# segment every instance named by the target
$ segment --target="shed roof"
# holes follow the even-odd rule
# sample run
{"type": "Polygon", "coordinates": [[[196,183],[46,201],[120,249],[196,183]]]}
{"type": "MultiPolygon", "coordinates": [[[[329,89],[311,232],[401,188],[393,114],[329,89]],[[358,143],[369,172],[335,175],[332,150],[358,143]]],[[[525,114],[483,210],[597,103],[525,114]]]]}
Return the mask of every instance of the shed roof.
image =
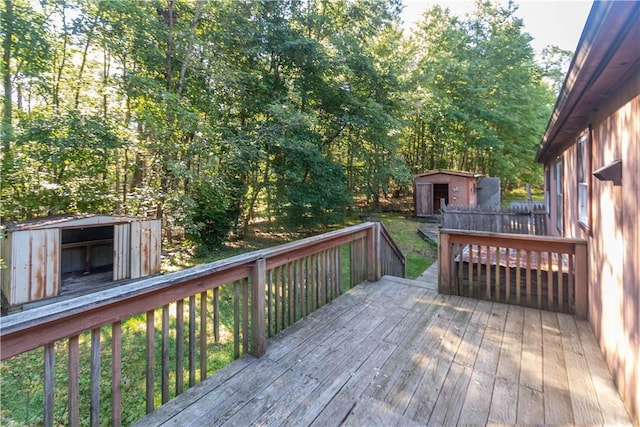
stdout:
{"type": "Polygon", "coordinates": [[[477,178],[482,176],[482,174],[478,174],[470,172],[463,171],[459,171],[444,169],[433,169],[420,174],[415,174],[413,179],[432,175],[441,174],[459,176],[473,178],[477,178]]]}
{"type": "Polygon", "coordinates": [[[616,86],[640,68],[640,10],[640,2],[634,1],[595,1],[586,22],[585,26],[537,153],[536,161],[546,163],[572,144],[576,133],[588,127],[590,118],[616,86]]]}
{"type": "Polygon", "coordinates": [[[10,232],[17,231],[56,228],[66,228],[103,225],[118,224],[139,221],[143,219],[138,217],[116,216],[81,214],[67,214],[33,219],[20,222],[12,222],[7,224],[6,230],[10,232]]]}

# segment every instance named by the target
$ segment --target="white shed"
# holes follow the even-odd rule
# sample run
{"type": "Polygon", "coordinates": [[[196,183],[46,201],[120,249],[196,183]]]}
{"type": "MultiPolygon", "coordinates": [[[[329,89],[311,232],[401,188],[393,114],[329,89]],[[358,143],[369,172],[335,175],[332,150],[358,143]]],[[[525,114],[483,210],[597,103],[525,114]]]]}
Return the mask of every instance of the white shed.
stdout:
{"type": "Polygon", "coordinates": [[[2,294],[5,304],[13,306],[59,295],[75,275],[82,277],[100,274],[101,283],[139,278],[160,272],[161,249],[161,220],[99,215],[84,216],[68,215],[31,220],[7,225],[2,243],[1,255],[5,265],[0,276],[2,294]]]}

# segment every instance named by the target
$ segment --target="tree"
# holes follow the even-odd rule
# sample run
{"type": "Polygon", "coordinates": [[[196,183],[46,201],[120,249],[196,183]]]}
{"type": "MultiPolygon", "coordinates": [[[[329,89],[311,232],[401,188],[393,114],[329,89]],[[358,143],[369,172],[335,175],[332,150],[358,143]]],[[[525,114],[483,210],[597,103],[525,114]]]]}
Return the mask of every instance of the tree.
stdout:
{"type": "Polygon", "coordinates": [[[406,121],[411,124],[404,132],[406,140],[405,157],[409,163],[417,166],[446,167],[473,171],[501,177],[506,188],[521,181],[540,182],[540,173],[531,162],[548,113],[549,90],[542,81],[543,72],[535,62],[529,36],[523,32],[522,21],[514,15],[518,8],[513,3],[503,7],[486,2],[477,2],[475,11],[463,20],[452,16],[448,11],[436,7],[426,13],[420,30],[413,35],[418,67],[414,84],[416,94],[411,99],[412,110],[406,121]],[[427,146],[427,161],[419,157],[420,145],[427,146]]]}

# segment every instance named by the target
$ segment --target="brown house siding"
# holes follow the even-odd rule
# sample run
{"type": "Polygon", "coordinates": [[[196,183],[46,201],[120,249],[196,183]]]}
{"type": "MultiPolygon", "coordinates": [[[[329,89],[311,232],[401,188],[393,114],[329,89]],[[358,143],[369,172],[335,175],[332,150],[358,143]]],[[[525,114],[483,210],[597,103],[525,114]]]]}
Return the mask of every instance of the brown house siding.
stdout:
{"type": "Polygon", "coordinates": [[[556,228],[556,197],[555,160],[546,164],[550,169],[550,192],[549,229],[551,234],[587,239],[589,243],[589,319],[606,360],[615,378],[619,390],[628,405],[634,419],[638,421],[640,414],[640,133],[640,72],[635,72],[615,90],[590,118],[585,118],[585,128],[575,132],[571,139],[574,143],[583,132],[588,132],[588,124],[592,125],[590,152],[591,168],[587,174],[622,158],[622,185],[615,185],[610,181],[601,181],[592,176],[589,181],[591,194],[590,203],[590,221],[587,228],[579,224],[578,216],[577,144],[570,145],[558,158],[563,159],[564,232],[560,233],[556,228]]]}

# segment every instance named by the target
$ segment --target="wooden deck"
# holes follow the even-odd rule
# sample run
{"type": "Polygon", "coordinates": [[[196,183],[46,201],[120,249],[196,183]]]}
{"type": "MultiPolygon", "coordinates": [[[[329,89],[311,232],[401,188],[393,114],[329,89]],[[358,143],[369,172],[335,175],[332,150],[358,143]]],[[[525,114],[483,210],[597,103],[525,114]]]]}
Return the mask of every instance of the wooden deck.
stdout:
{"type": "Polygon", "coordinates": [[[236,361],[143,419],[136,425],[302,425],[391,426],[477,424],[630,424],[629,418],[587,323],[572,316],[462,297],[437,295],[433,273],[421,276],[427,281],[412,281],[385,276],[381,281],[358,286],[268,341],[267,354],[260,358],[246,357],[236,361]]]}

